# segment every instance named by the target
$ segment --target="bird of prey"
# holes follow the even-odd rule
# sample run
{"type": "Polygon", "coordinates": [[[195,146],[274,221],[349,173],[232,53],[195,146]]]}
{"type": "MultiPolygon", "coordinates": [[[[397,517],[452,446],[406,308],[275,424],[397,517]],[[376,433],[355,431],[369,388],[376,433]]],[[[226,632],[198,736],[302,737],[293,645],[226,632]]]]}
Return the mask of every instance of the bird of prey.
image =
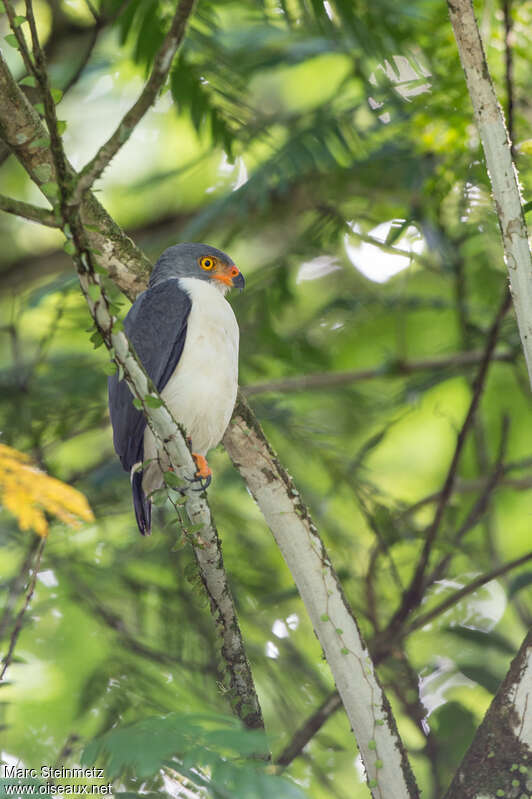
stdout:
{"type": "MultiPolygon", "coordinates": [[[[203,489],[210,483],[211,475],[205,456],[221,440],[231,417],[237,394],[239,330],[233,310],[225,298],[226,292],[232,287],[244,288],[244,277],[228,255],[213,247],[196,242],[172,246],[162,254],[152,272],[147,290],[135,300],[124,321],[125,332],[143,366],[174,417],[186,430],[190,439],[197,469],[194,477],[203,489]]],[[[125,470],[130,472],[136,520],[141,533],[148,536],[151,531],[151,493],[163,485],[163,474],[170,467],[142,412],[134,407],[132,394],[126,382],[113,375],[109,380],[109,404],[115,449],[125,470]]]]}

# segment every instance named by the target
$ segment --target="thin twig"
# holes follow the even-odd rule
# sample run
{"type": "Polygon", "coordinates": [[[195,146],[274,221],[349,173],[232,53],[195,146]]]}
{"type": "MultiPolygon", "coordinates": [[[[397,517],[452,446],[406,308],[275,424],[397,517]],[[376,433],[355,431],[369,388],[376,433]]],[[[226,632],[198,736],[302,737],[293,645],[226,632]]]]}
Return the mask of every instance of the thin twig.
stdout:
{"type": "Polygon", "coordinates": [[[92,160],[81,170],[76,187],[70,199],[71,204],[79,203],[84,193],[102,173],[119,150],[128,139],[136,126],[154,102],[159,91],[167,77],[174,57],[182,41],[188,20],[192,12],[196,0],[181,0],[177,8],[170,28],[155,58],[150,76],[138,99],[121,120],[116,130],[102,147],[98,151],[92,160]]]}
{"type": "Polygon", "coordinates": [[[23,559],[19,570],[17,574],[10,583],[8,593],[0,620],[0,641],[2,640],[12,619],[13,612],[16,602],[23,591],[29,569],[33,560],[36,549],[39,543],[39,538],[33,537],[27,552],[23,559]]]}
{"type": "Polygon", "coordinates": [[[91,56],[99,36],[102,26],[101,24],[97,23],[92,29],[87,47],[77,67],[63,88],[63,92],[64,94],[70,90],[79,80],[91,56]]]}
{"type": "Polygon", "coordinates": [[[457,438],[455,449],[443,488],[438,501],[433,521],[427,531],[423,548],[412,579],[403,596],[399,607],[392,617],[388,625],[388,631],[392,633],[400,627],[402,623],[409,614],[419,603],[422,597],[424,578],[431,553],[443,519],[445,511],[452,494],[457,474],[458,467],[465,442],[473,421],[482,393],[502,322],[511,304],[511,297],[507,289],[487,336],[486,345],[478,373],[474,382],[473,395],[465,418],[457,438]]]}
{"type": "MultiPolygon", "coordinates": [[[[327,372],[283,378],[271,381],[243,386],[241,390],[247,396],[269,392],[281,392],[285,393],[296,392],[303,390],[316,390],[333,388],[361,381],[407,376],[418,372],[425,371],[451,369],[459,369],[479,363],[484,355],[484,350],[474,350],[467,352],[456,353],[451,355],[416,361],[395,361],[381,366],[368,369],[338,372],[327,372]]],[[[515,361],[516,353],[506,350],[494,352],[492,360],[508,362],[515,361]]]]}
{"type": "Polygon", "coordinates": [[[57,219],[54,215],[52,211],[3,195],[0,195],[0,210],[41,224],[46,226],[55,228],[60,227],[57,219]]]}
{"type": "Polygon", "coordinates": [[[304,748],[323,725],[342,705],[340,697],[337,691],[333,691],[295,733],[289,743],[278,756],[274,761],[277,766],[287,767],[297,757],[299,756],[304,748]]]}
{"type": "Polygon", "coordinates": [[[46,541],[46,537],[42,537],[37,548],[33,568],[33,573],[29,585],[25,601],[17,617],[10,639],[9,647],[6,655],[3,659],[3,666],[0,672],[0,684],[3,680],[6,672],[12,660],[14,652],[23,624],[24,617],[33,596],[38,575],[42,556],[46,541]]]}
{"type": "Polygon", "coordinates": [[[24,34],[20,25],[16,25],[15,20],[15,12],[12,5],[11,0],[5,0],[4,5],[11,29],[17,41],[19,51],[24,62],[27,72],[30,76],[35,74],[35,66],[31,59],[30,53],[26,42],[24,34]]]}
{"type": "Polygon", "coordinates": [[[123,618],[99,600],[86,583],[80,579],[78,574],[68,570],[67,574],[71,581],[71,589],[73,594],[88,605],[93,613],[97,616],[111,629],[116,633],[122,645],[135,654],[157,663],[169,666],[179,665],[192,670],[196,673],[211,674],[216,671],[216,664],[208,663],[206,665],[184,660],[163,650],[157,650],[145,644],[132,634],[124,622],[123,618]]]}
{"type": "Polygon", "coordinates": [[[424,590],[438,580],[442,578],[455,552],[459,551],[459,547],[465,535],[478,524],[488,508],[490,499],[503,473],[503,463],[508,438],[509,422],[507,417],[504,417],[499,452],[492,472],[485,484],[480,495],[468,513],[466,518],[452,539],[453,547],[439,562],[424,582],[424,590]]]}
{"type": "Polygon", "coordinates": [[[514,141],[514,97],[513,74],[513,52],[512,48],[513,28],[513,23],[511,7],[511,0],[503,0],[502,5],[503,9],[504,25],[505,59],[506,106],[507,116],[507,125],[512,159],[515,163],[516,157],[516,151],[514,141]]]}
{"type": "Polygon", "coordinates": [[[32,0],[26,0],[26,16],[29,24],[32,41],[32,47],[35,60],[34,73],[40,88],[44,107],[44,113],[50,137],[52,154],[57,175],[61,200],[64,205],[67,190],[69,171],[61,137],[58,132],[55,102],[52,96],[47,72],[45,56],[40,43],[33,11],[32,0]]]}
{"type": "Polygon", "coordinates": [[[461,589],[455,592],[430,611],[416,618],[404,631],[402,635],[405,637],[417,630],[423,627],[474,591],[493,580],[526,563],[532,559],[532,551],[525,555],[508,562],[476,578],[461,589]]]}

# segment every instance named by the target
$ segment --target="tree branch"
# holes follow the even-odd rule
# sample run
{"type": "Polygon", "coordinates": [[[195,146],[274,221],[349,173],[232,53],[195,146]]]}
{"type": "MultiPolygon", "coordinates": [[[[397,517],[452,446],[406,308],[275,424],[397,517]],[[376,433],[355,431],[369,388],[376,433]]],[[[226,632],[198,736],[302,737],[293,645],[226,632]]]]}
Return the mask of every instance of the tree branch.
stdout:
{"type": "Polygon", "coordinates": [[[343,704],[338,691],[333,691],[295,733],[289,743],[278,756],[274,761],[276,765],[283,767],[287,767],[295,758],[299,756],[304,748],[323,725],[343,704]]]}
{"type": "Polygon", "coordinates": [[[102,173],[119,150],[128,139],[136,126],[154,102],[159,91],[167,77],[174,57],[184,36],[188,20],[193,10],[195,0],[180,0],[175,12],[171,26],[155,58],[150,76],[138,99],[124,116],[115,131],[90,162],[86,164],[80,172],[76,187],[69,201],[72,205],[79,203],[84,193],[102,173]]]}
{"type": "MultiPolygon", "coordinates": [[[[177,475],[184,477],[194,473],[195,467],[183,437],[165,406],[150,407],[145,398],[151,394],[151,403],[159,400],[144,371],[130,350],[126,337],[115,324],[99,278],[94,272],[91,251],[100,251],[98,266],[104,267],[120,286],[133,296],[143,288],[151,265],[89,194],[85,196],[79,216],[77,207],[61,202],[64,230],[75,250],[74,257],[78,270],[81,286],[98,329],[146,414],[148,423],[166,451],[177,475]],[[95,216],[99,223],[97,231],[87,222],[95,216]]],[[[201,532],[192,536],[194,551],[216,624],[222,638],[222,653],[229,676],[229,693],[234,702],[234,709],[246,725],[255,728],[264,725],[223,564],[220,544],[206,499],[195,492],[187,492],[186,510],[191,521],[201,532]]],[[[35,138],[46,139],[46,133],[37,115],[16,84],[0,54],[0,134],[13,150],[34,181],[54,203],[59,189],[64,199],[66,192],[65,185],[75,174],[69,164],[63,160],[62,147],[55,125],[55,112],[49,106],[49,94],[43,60],[34,25],[31,21],[31,4],[28,0],[28,14],[32,29],[38,76],[44,96],[51,136],[57,146],[50,148],[47,144],[32,148],[28,146],[35,138]],[[51,181],[55,190],[46,185],[51,181]]]]}
{"type": "MultiPolygon", "coordinates": [[[[187,534],[192,545],[202,580],[210,602],[212,614],[222,641],[222,656],[229,675],[229,692],[234,709],[245,725],[252,729],[263,728],[263,720],[239,626],[236,611],[224,568],[220,541],[210,511],[205,492],[198,492],[187,487],[181,490],[186,496],[185,508],[195,532],[187,534]]],[[[133,395],[140,403],[148,424],[168,458],[172,471],[186,487],[190,477],[196,469],[182,432],[151,383],[115,318],[111,316],[108,301],[98,275],[91,271],[88,252],[80,252],[77,244],[78,252],[75,256],[81,287],[94,321],[117,366],[121,369],[133,395]]]]}
{"type": "Polygon", "coordinates": [[[461,589],[455,592],[431,610],[416,618],[402,633],[402,637],[405,637],[429,623],[435,618],[463,599],[463,598],[489,582],[524,564],[532,559],[532,551],[525,555],[503,564],[489,572],[476,578],[461,589]]]}
{"type": "Polygon", "coordinates": [[[28,589],[24,603],[16,619],[15,624],[10,639],[8,650],[3,660],[3,666],[0,672],[0,684],[4,679],[5,674],[12,660],[13,655],[23,624],[24,617],[33,596],[41,562],[43,552],[46,542],[46,537],[42,537],[37,548],[33,565],[33,573],[29,583],[28,589]]]}
{"type": "Polygon", "coordinates": [[[0,210],[41,224],[46,226],[58,228],[60,225],[57,220],[52,211],[21,201],[16,200],[13,198],[2,195],[0,195],[0,210]]]}
{"type": "MultiPolygon", "coordinates": [[[[318,390],[334,388],[362,381],[406,376],[423,371],[451,369],[460,369],[476,364],[481,361],[484,353],[481,349],[416,361],[404,361],[398,360],[368,369],[337,372],[326,372],[282,378],[275,380],[243,386],[242,390],[246,397],[262,393],[273,392],[291,393],[306,390],[318,390]]],[[[512,362],[515,358],[515,354],[507,350],[494,352],[492,360],[507,362],[512,362]]]]}
{"type": "Polygon", "coordinates": [[[511,0],[502,0],[502,5],[504,21],[505,65],[506,105],[508,133],[510,144],[512,159],[515,163],[516,155],[514,140],[514,97],[513,76],[514,72],[513,65],[513,52],[512,48],[513,24],[511,4],[511,0]]]}
{"type": "Polygon", "coordinates": [[[528,796],[530,792],[529,774],[532,763],[532,657],[532,630],[524,640],[522,645],[475,735],[474,739],[456,773],[444,799],[480,799],[485,796],[528,796]]]}
{"type": "Polygon", "coordinates": [[[502,113],[494,91],[471,0],[448,0],[449,12],[484,152],[502,237],[506,263],[509,275],[513,300],[530,380],[532,381],[532,324],[530,314],[532,306],[532,260],[515,168],[512,159],[510,145],[502,113]]]}
{"type": "MultiPolygon", "coordinates": [[[[50,148],[49,134],[41,122],[39,116],[13,78],[0,51],[0,136],[16,156],[31,178],[54,206],[57,200],[57,185],[55,165],[50,148]]],[[[85,227],[86,236],[91,247],[100,251],[99,262],[126,295],[133,298],[144,288],[151,268],[151,263],[109,216],[91,193],[87,192],[81,205],[81,217],[85,227]]],[[[74,176],[74,170],[68,165],[69,172],[74,176]]]]}
{"type": "Polygon", "coordinates": [[[424,577],[435,541],[440,528],[447,505],[452,493],[463,448],[477,409],[483,389],[501,325],[511,303],[510,293],[506,290],[504,296],[487,336],[485,351],[474,384],[473,393],[467,413],[457,438],[455,449],[443,488],[439,497],[433,521],[427,531],[423,548],[412,579],[403,595],[400,606],[393,615],[388,624],[384,637],[393,636],[410,613],[420,603],[423,593],[424,577]]]}
{"type": "Polygon", "coordinates": [[[346,601],[324,546],[297,489],[280,463],[242,397],[240,396],[230,425],[224,437],[224,445],[257,502],[291,572],[326,657],[351,724],[364,762],[369,786],[373,796],[382,799],[413,799],[419,795],[389,704],[382,690],[367,649],[351,611],[346,601]]]}
{"type": "Polygon", "coordinates": [[[27,552],[23,559],[19,570],[15,577],[10,581],[7,596],[0,619],[0,640],[1,642],[12,619],[13,613],[16,603],[24,588],[28,572],[34,559],[35,552],[40,542],[39,538],[35,535],[32,539],[27,552]]]}

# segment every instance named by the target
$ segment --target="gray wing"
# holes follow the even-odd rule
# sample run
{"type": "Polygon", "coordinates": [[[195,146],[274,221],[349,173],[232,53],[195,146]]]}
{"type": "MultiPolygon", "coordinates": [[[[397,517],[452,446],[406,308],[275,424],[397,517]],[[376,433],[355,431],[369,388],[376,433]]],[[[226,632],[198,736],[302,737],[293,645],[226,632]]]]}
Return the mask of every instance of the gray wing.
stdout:
{"type": "MultiPolygon", "coordinates": [[[[150,288],[138,297],[124,320],[125,331],[147,373],[159,392],[163,389],[173,373],[181,356],[186,338],[187,322],[191,307],[190,296],[180,287],[178,279],[169,279],[150,288]]],[[[113,375],[108,382],[109,404],[115,450],[125,470],[129,471],[136,462],[143,461],[143,440],[146,423],[143,413],[133,406],[133,397],[126,382],[113,375]]]]}

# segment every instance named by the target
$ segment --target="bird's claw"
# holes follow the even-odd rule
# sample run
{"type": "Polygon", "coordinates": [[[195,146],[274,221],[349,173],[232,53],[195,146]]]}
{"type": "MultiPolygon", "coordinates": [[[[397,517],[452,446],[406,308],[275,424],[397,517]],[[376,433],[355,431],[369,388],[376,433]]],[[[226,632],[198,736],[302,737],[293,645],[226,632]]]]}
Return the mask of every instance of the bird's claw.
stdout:
{"type": "Polygon", "coordinates": [[[189,480],[191,483],[198,482],[200,487],[196,488],[192,488],[191,490],[198,492],[206,490],[212,482],[212,474],[205,477],[199,475],[195,475],[195,477],[189,480]]]}
{"type": "Polygon", "coordinates": [[[203,491],[207,489],[212,480],[212,473],[204,456],[192,453],[192,456],[197,468],[197,471],[192,479],[188,478],[190,482],[199,482],[199,488],[191,489],[195,491],[203,491]]]}

